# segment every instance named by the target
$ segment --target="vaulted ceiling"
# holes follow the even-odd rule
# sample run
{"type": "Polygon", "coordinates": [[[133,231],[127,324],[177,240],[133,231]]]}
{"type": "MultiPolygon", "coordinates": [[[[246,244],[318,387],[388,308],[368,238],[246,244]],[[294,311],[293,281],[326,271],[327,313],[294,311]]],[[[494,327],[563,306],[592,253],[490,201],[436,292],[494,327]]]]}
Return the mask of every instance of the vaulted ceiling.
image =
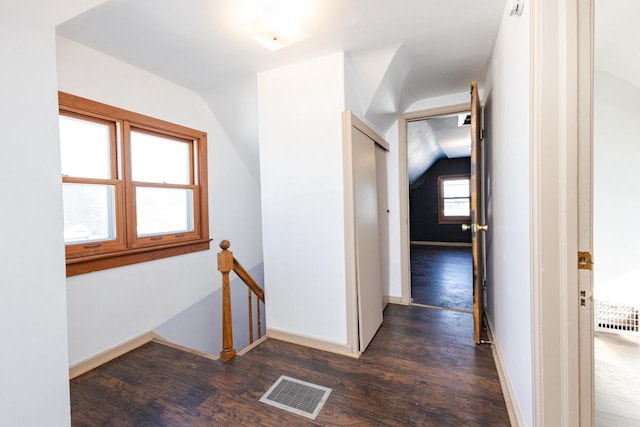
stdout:
{"type": "Polygon", "coordinates": [[[382,133],[411,105],[421,99],[466,91],[471,80],[484,79],[506,0],[267,0],[279,3],[310,37],[277,51],[271,51],[254,41],[242,25],[243,19],[266,0],[108,0],[100,5],[60,25],[57,34],[88,46],[193,90],[205,100],[254,176],[259,180],[257,91],[256,76],[262,71],[338,52],[344,52],[357,63],[359,72],[374,82],[362,113],[382,133]]]}
{"type": "Polygon", "coordinates": [[[596,0],[595,5],[595,26],[594,30],[595,50],[594,58],[595,68],[611,74],[640,88],[640,55],[637,54],[640,43],[640,27],[636,21],[640,15],[640,0],[596,0]]]}

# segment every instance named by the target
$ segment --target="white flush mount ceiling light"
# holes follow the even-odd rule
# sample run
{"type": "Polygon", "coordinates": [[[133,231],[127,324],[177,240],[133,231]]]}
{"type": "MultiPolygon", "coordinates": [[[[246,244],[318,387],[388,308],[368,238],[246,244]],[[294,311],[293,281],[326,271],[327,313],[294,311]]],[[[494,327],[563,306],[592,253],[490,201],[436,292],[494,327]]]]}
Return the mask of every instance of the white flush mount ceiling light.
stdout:
{"type": "Polygon", "coordinates": [[[283,9],[276,2],[267,2],[263,4],[261,12],[252,19],[248,21],[245,25],[254,39],[267,48],[273,51],[277,50],[309,37],[283,9]]]}

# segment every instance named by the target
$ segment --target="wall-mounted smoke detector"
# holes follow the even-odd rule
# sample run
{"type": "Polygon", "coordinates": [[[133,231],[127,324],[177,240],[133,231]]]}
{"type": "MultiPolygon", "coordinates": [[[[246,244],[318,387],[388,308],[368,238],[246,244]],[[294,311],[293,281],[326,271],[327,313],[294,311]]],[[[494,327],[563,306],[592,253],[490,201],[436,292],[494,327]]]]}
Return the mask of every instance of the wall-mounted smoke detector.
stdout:
{"type": "Polygon", "coordinates": [[[515,15],[520,16],[522,13],[524,5],[524,0],[510,0],[511,5],[510,12],[510,16],[514,16],[515,15]]]}

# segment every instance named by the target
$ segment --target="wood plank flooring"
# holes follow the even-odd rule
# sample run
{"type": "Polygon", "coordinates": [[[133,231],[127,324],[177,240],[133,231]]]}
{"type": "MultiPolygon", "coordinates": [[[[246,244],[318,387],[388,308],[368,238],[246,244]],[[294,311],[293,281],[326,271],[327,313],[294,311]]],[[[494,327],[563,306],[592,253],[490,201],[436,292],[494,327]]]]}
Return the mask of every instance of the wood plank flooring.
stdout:
{"type": "Polygon", "coordinates": [[[150,343],[71,381],[72,426],[426,426],[509,426],[509,421],[490,347],[473,345],[471,314],[409,306],[389,305],[385,312],[384,323],[367,350],[359,360],[270,339],[243,356],[226,363],[211,360],[156,343],[150,343]],[[257,401],[281,374],[332,388],[333,392],[315,421],[263,404],[257,401]]]}
{"type": "Polygon", "coordinates": [[[471,248],[463,247],[430,246],[412,245],[410,249],[411,275],[411,294],[414,303],[422,304],[445,308],[471,311],[473,307],[473,284],[472,257],[471,248]]]}
{"type": "Polygon", "coordinates": [[[596,332],[594,343],[595,367],[595,401],[596,427],[627,427],[640,425],[640,337],[626,336],[600,332],[596,332]]]}

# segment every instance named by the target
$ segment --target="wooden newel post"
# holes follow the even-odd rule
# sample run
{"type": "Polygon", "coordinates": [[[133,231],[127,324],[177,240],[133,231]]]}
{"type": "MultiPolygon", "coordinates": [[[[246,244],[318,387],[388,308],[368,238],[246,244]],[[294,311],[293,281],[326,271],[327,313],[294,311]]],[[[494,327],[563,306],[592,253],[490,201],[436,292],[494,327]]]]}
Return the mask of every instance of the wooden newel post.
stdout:
{"type": "Polygon", "coordinates": [[[229,274],[233,267],[233,253],[228,250],[230,243],[228,240],[223,240],[219,245],[223,252],[217,253],[218,269],[222,274],[222,311],[223,333],[223,349],[220,354],[221,360],[229,360],[234,358],[236,354],[233,343],[232,321],[231,302],[229,274]]]}

